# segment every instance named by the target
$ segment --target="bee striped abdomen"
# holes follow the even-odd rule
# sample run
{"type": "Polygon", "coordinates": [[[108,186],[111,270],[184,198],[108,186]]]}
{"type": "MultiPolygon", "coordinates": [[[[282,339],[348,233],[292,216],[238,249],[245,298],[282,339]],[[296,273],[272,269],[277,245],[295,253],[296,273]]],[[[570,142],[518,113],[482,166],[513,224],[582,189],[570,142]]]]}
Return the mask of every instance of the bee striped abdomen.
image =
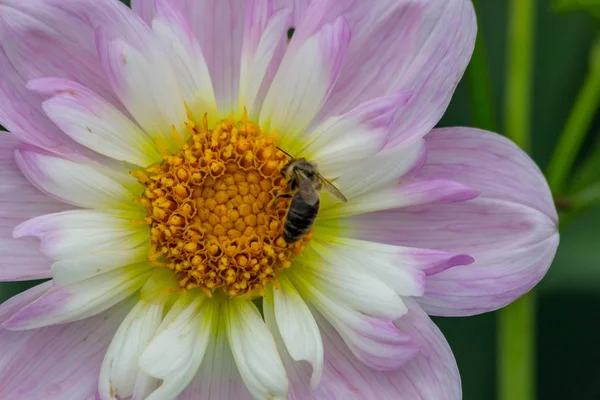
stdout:
{"type": "Polygon", "coordinates": [[[317,201],[314,205],[310,205],[303,201],[301,195],[297,192],[294,196],[289,207],[284,226],[284,240],[288,243],[293,243],[299,240],[310,231],[319,211],[320,201],[317,201]]]}

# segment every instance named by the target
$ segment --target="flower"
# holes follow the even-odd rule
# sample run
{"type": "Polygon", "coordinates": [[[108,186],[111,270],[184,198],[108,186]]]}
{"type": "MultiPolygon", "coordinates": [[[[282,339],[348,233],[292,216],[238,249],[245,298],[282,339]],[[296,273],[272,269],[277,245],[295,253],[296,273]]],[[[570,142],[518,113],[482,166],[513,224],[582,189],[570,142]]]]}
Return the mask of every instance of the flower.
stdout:
{"type": "MultiPolygon", "coordinates": [[[[496,134],[465,128],[435,129],[469,60],[477,30],[470,0],[381,0],[369,2],[280,0],[133,0],[133,12],[114,0],[0,0],[1,69],[0,122],[12,132],[1,136],[0,280],[51,279],[6,301],[0,308],[2,359],[0,363],[0,397],[23,399],[125,399],[339,398],[350,399],[461,399],[460,377],[450,348],[427,315],[471,315],[502,307],[532,288],[544,276],[558,246],[557,217],[546,182],[534,163],[513,144],[496,134]],[[290,192],[287,153],[296,160],[305,158],[348,199],[321,191],[318,216],[313,226],[305,221],[316,213],[309,184],[293,200],[275,197],[290,192]],[[288,222],[290,208],[301,215],[288,222]]],[[[304,164],[302,183],[326,184],[304,164]]]]}

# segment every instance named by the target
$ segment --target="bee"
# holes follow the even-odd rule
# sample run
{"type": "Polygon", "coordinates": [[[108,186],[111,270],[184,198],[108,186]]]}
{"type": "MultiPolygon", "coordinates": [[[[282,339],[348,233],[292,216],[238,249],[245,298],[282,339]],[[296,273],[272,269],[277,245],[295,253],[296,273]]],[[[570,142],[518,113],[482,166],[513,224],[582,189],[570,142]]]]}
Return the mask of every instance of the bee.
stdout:
{"type": "Polygon", "coordinates": [[[315,164],[303,158],[296,159],[288,153],[278,147],[277,149],[281,151],[289,157],[290,161],[281,169],[281,173],[286,180],[287,184],[286,189],[289,193],[278,194],[273,201],[273,207],[280,198],[291,198],[292,200],[288,209],[284,225],[283,236],[286,243],[293,243],[299,240],[311,230],[318,213],[320,205],[320,198],[319,191],[324,188],[333,195],[340,201],[345,203],[347,200],[343,194],[330,182],[319,173],[315,164]]]}

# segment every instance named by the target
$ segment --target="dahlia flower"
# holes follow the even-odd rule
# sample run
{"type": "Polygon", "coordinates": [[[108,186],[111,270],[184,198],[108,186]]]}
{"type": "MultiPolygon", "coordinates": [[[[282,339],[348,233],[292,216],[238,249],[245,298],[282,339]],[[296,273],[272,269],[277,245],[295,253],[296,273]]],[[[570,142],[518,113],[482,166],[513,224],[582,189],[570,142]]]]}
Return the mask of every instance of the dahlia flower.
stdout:
{"type": "MultiPolygon", "coordinates": [[[[470,315],[501,308],[532,288],[545,274],[558,246],[557,216],[546,182],[534,163],[514,145],[497,134],[466,128],[434,129],[468,63],[476,36],[476,20],[470,0],[380,0],[374,1],[310,0],[134,0],[131,9],[114,0],[0,0],[0,123],[11,132],[0,134],[0,281],[50,279],[6,301],[0,308],[0,399],[393,399],[460,400],[460,379],[453,353],[428,315],[470,315]],[[295,241],[285,236],[292,200],[277,195],[301,196],[284,172],[291,158],[309,160],[325,180],[311,180],[317,187],[329,180],[347,200],[321,189],[317,220],[295,241]]],[[[305,208],[309,203],[301,197],[294,197],[305,208]]]]}

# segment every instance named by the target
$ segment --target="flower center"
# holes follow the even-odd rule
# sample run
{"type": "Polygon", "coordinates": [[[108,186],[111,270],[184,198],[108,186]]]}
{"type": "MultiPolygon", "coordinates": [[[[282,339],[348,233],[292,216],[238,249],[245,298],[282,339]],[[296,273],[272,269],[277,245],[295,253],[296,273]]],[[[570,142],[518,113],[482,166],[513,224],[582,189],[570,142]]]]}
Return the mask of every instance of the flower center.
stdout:
{"type": "Polygon", "coordinates": [[[149,258],[155,265],[165,266],[174,272],[181,287],[186,290],[200,288],[210,296],[218,289],[231,296],[264,294],[264,284],[274,283],[281,270],[291,267],[291,261],[301,253],[310,239],[311,232],[297,242],[288,245],[283,237],[283,227],[290,201],[283,199],[273,202],[276,195],[285,191],[286,181],[279,171],[290,160],[275,147],[273,139],[261,133],[259,127],[245,118],[237,122],[232,118],[219,121],[211,131],[205,118],[203,128],[187,123],[191,136],[179,153],[165,157],[161,163],[133,173],[146,187],[140,201],[147,210],[146,223],[150,224],[151,250],[149,258]]]}

